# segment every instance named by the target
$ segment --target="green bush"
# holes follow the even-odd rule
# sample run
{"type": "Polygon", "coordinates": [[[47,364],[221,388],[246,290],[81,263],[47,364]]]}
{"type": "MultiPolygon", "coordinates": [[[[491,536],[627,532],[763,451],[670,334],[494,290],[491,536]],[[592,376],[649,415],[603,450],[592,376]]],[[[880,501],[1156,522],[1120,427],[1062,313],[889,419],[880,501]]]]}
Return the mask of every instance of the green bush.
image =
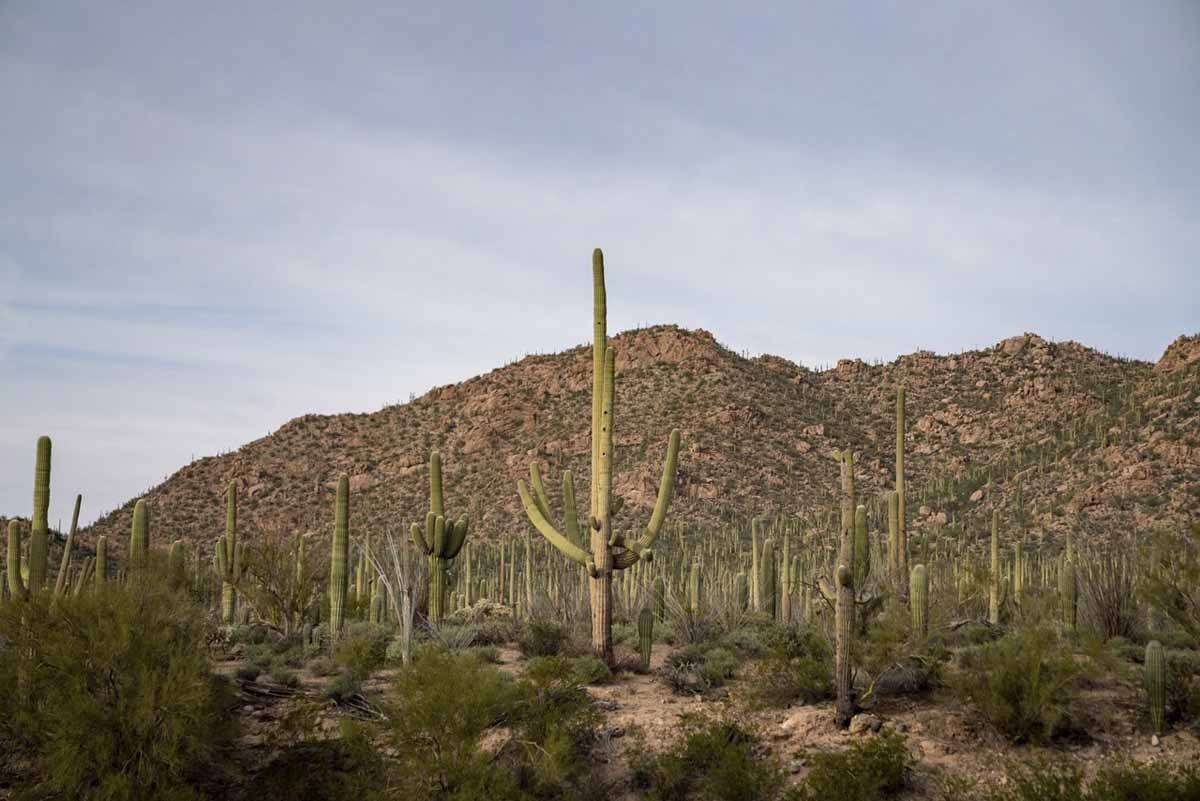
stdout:
{"type": "Polygon", "coordinates": [[[974,650],[959,652],[962,670],[953,684],[975,704],[983,718],[1013,742],[1045,743],[1070,727],[1075,695],[1075,684],[1082,670],[1070,651],[1065,649],[1051,630],[1040,627],[1019,628],[995,642],[974,650]]]}
{"type": "Polygon", "coordinates": [[[338,664],[332,659],[326,656],[319,656],[309,661],[307,666],[309,671],[315,676],[320,677],[327,677],[337,674],[340,670],[338,664]]]}
{"type": "Polygon", "coordinates": [[[338,640],[334,653],[334,660],[344,668],[360,682],[385,664],[389,636],[383,627],[365,623],[349,624],[338,640]]]}
{"type": "Polygon", "coordinates": [[[903,736],[893,732],[858,741],[845,751],[814,754],[810,760],[810,769],[802,786],[793,796],[798,801],[875,801],[892,797],[904,789],[912,763],[903,736]]]}
{"type": "Polygon", "coordinates": [[[725,685],[727,680],[733,677],[737,669],[738,661],[733,652],[725,648],[699,645],[691,645],[673,653],[667,659],[661,673],[663,680],[674,692],[682,694],[706,694],[725,685]]]}
{"type": "Polygon", "coordinates": [[[41,795],[78,799],[191,799],[204,797],[196,787],[221,775],[220,764],[235,735],[230,686],[212,675],[202,644],[208,629],[204,615],[183,596],[151,581],[134,592],[113,584],[101,592],[59,599],[52,608],[49,593],[30,601],[0,603],[0,607],[0,691],[0,739],[33,761],[37,774],[35,790],[41,795]]]}
{"type": "Polygon", "coordinates": [[[1190,650],[1171,650],[1166,652],[1167,668],[1167,718],[1174,722],[1192,723],[1200,719],[1200,653],[1190,650]]]}
{"type": "Polygon", "coordinates": [[[602,684],[612,681],[612,672],[604,662],[592,656],[579,657],[547,656],[528,659],[526,675],[535,684],[561,683],[565,682],[577,685],[602,684]]]}
{"type": "Polygon", "coordinates": [[[987,801],[1200,801],[1200,769],[1194,766],[1173,767],[1165,764],[1147,765],[1134,764],[1104,769],[1091,781],[1087,780],[1083,770],[1077,766],[1046,763],[1018,769],[1010,773],[1004,786],[991,789],[986,796],[987,801]]]}
{"type": "Polygon", "coordinates": [[[344,672],[337,675],[324,690],[325,696],[338,703],[344,703],[360,692],[361,688],[361,681],[353,673],[344,672]]]}
{"type": "Polygon", "coordinates": [[[568,660],[546,660],[527,681],[517,681],[469,653],[424,648],[411,665],[400,672],[385,704],[388,719],[384,736],[397,758],[390,771],[391,786],[398,797],[430,799],[500,799],[596,797],[604,785],[588,778],[587,751],[597,717],[589,697],[574,681],[568,660]],[[487,750],[480,747],[488,733],[497,735],[487,750]]]}
{"type": "Polygon", "coordinates": [[[634,749],[631,765],[631,780],[634,787],[652,801],[770,801],[781,797],[785,783],[783,772],[756,734],[733,721],[688,717],[683,719],[683,736],[672,748],[657,754],[645,748],[634,749]]]}
{"type": "Polygon", "coordinates": [[[765,655],[754,664],[748,686],[748,697],[752,704],[765,707],[782,707],[797,702],[814,703],[833,696],[833,657],[832,650],[825,636],[812,627],[782,628],[771,631],[764,644],[765,655]]]}
{"type": "Polygon", "coordinates": [[[262,672],[259,666],[255,664],[239,666],[235,672],[236,678],[243,681],[250,682],[255,681],[262,672]]]}
{"type": "Polygon", "coordinates": [[[272,670],[270,675],[273,682],[280,685],[293,688],[299,685],[299,679],[295,672],[282,664],[277,664],[272,670]]]}
{"type": "Polygon", "coordinates": [[[551,656],[560,655],[569,639],[570,633],[565,626],[557,622],[545,620],[535,620],[529,622],[522,633],[518,644],[521,651],[526,657],[551,656]]]}

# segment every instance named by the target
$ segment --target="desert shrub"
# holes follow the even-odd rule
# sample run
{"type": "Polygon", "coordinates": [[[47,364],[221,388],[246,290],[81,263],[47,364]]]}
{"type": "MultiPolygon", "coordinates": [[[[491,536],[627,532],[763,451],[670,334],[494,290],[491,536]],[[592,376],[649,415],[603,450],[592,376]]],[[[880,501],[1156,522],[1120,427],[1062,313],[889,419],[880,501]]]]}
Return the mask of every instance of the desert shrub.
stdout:
{"type": "Polygon", "coordinates": [[[495,646],[504,645],[517,639],[517,627],[511,619],[494,618],[481,621],[477,624],[475,638],[475,645],[490,645],[495,646]]]}
{"type": "Polygon", "coordinates": [[[274,667],[270,674],[271,680],[277,684],[293,688],[299,685],[299,679],[295,672],[282,663],[274,667]]]}
{"type": "Polygon", "coordinates": [[[321,677],[325,677],[334,675],[338,673],[340,669],[337,663],[329,657],[325,656],[319,656],[309,661],[307,668],[314,676],[321,677]]]}
{"type": "Polygon", "coordinates": [[[1167,665],[1167,718],[1174,722],[1194,722],[1200,718],[1200,653],[1190,650],[1171,650],[1166,653],[1167,665]]]}
{"type": "Polygon", "coordinates": [[[235,644],[254,645],[260,645],[267,644],[272,632],[266,626],[258,625],[235,625],[230,627],[229,632],[230,642],[235,644]]]}
{"type": "MultiPolygon", "coordinates": [[[[1194,647],[1200,643],[1200,525],[1176,535],[1158,535],[1155,545],[1155,559],[1139,584],[1140,597],[1186,634],[1188,642],[1179,646],[1194,647]]],[[[1155,632],[1154,636],[1170,648],[1164,637],[1165,632],[1155,632]]]]}
{"type": "Polygon", "coordinates": [[[497,647],[488,645],[482,646],[474,646],[469,650],[482,661],[492,664],[499,664],[501,661],[500,651],[497,647]]]}
{"type": "Polygon", "coordinates": [[[1041,763],[1016,769],[1009,774],[1003,786],[992,788],[986,796],[988,801],[1200,801],[1200,771],[1195,766],[1145,765],[1134,764],[1103,769],[1089,782],[1081,768],[1072,764],[1041,763]]]}
{"type": "Polygon", "coordinates": [[[239,666],[235,672],[236,678],[243,681],[251,682],[255,681],[262,672],[261,668],[257,665],[251,664],[239,666]]]}
{"type": "Polygon", "coordinates": [[[385,663],[389,636],[383,627],[366,623],[349,624],[338,640],[334,652],[335,661],[361,682],[385,663]]]}
{"type": "Polygon", "coordinates": [[[770,801],[781,797],[785,783],[784,775],[776,760],[772,758],[756,734],[734,721],[687,717],[682,722],[683,731],[680,739],[672,748],[656,754],[646,749],[635,749],[631,762],[631,782],[650,801],[770,801]]]}
{"type": "Polygon", "coordinates": [[[388,716],[384,737],[397,755],[390,776],[392,789],[401,797],[444,799],[574,798],[588,796],[601,786],[585,780],[588,770],[586,753],[596,715],[589,697],[572,679],[567,661],[547,661],[532,681],[517,681],[468,653],[457,653],[439,649],[423,649],[411,665],[400,672],[385,706],[388,716]],[[487,750],[480,747],[485,736],[498,735],[487,750]]]}
{"type": "Polygon", "coordinates": [[[771,631],[764,646],[766,655],[754,664],[748,687],[748,698],[754,705],[780,707],[796,702],[813,703],[831,697],[833,688],[833,656],[831,647],[823,634],[811,627],[789,628],[781,627],[771,631]]]}
{"type": "Polygon", "coordinates": [[[274,658],[274,654],[269,645],[265,643],[261,643],[246,648],[245,655],[245,661],[247,665],[257,667],[261,673],[269,670],[274,658]]]}
{"type": "Polygon", "coordinates": [[[571,634],[566,627],[559,623],[547,620],[535,620],[529,622],[521,634],[518,644],[521,651],[526,657],[549,656],[555,656],[561,654],[571,634]]]}
{"type": "Polygon", "coordinates": [[[240,797],[262,801],[353,801],[379,797],[378,793],[386,784],[386,775],[382,758],[362,737],[344,737],[340,739],[315,742],[304,742],[285,748],[249,780],[240,797]]]}
{"type": "Polygon", "coordinates": [[[961,671],[954,685],[974,703],[982,717],[1013,742],[1046,742],[1069,728],[1075,695],[1075,684],[1082,671],[1071,652],[1063,648],[1052,631],[1039,627],[1018,629],[995,642],[979,648],[960,652],[961,671]]]}
{"type": "Polygon", "coordinates": [[[613,677],[611,671],[605,663],[594,657],[589,656],[581,657],[545,656],[528,659],[526,675],[533,683],[540,684],[566,682],[578,685],[601,684],[611,681],[613,677]]]}
{"type": "Polygon", "coordinates": [[[361,687],[361,680],[352,673],[347,671],[338,674],[327,686],[324,691],[326,696],[337,703],[344,703],[360,693],[361,687]]]}
{"type": "Polygon", "coordinates": [[[810,758],[810,769],[803,785],[795,795],[796,801],[826,801],[831,798],[840,801],[872,801],[893,797],[904,789],[911,765],[911,761],[903,735],[891,732],[856,742],[844,751],[819,753],[810,758]]]}
{"type": "Polygon", "coordinates": [[[102,592],[58,599],[52,610],[49,594],[28,601],[0,604],[0,704],[0,737],[13,749],[26,753],[36,767],[36,795],[77,799],[190,799],[204,797],[197,787],[221,775],[221,761],[235,734],[229,683],[212,676],[202,644],[208,627],[203,614],[182,595],[152,581],[132,592],[114,584],[102,592]]]}
{"type": "Polygon", "coordinates": [[[1106,647],[1114,657],[1131,662],[1140,663],[1144,662],[1144,656],[1145,650],[1144,646],[1135,643],[1124,637],[1118,636],[1107,640],[1106,647]]]}
{"type": "Polygon", "coordinates": [[[1090,555],[1079,560],[1079,593],[1080,611],[1084,620],[1106,638],[1118,637],[1131,638],[1137,629],[1138,614],[1135,587],[1134,568],[1124,558],[1108,555],[1090,555]]]}
{"type": "Polygon", "coordinates": [[[738,661],[733,652],[724,648],[699,645],[692,645],[675,652],[668,657],[661,674],[664,681],[674,692],[682,694],[688,693],[705,694],[723,686],[736,672],[738,661]]]}
{"type": "Polygon", "coordinates": [[[438,643],[443,649],[452,651],[465,650],[478,642],[479,627],[471,622],[447,622],[440,624],[429,624],[429,634],[431,641],[438,643]]]}

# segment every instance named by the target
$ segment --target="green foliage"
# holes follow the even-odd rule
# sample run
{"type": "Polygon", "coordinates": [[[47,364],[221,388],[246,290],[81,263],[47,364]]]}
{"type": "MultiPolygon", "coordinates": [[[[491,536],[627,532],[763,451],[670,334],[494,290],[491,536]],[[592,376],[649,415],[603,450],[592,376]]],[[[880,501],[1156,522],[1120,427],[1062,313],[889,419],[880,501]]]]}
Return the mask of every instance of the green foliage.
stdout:
{"type": "Polygon", "coordinates": [[[675,652],[668,657],[661,673],[663,680],[674,692],[682,694],[705,694],[723,686],[737,672],[738,660],[734,653],[726,648],[700,645],[692,645],[675,652]]]}
{"type": "Polygon", "coordinates": [[[1052,631],[1037,626],[1018,629],[997,641],[970,652],[960,652],[962,672],[956,677],[955,686],[974,703],[983,718],[1015,743],[1046,743],[1070,726],[1075,694],[1075,684],[1082,670],[1069,650],[1064,648],[1052,631]]]}
{"type": "Polygon", "coordinates": [[[565,626],[557,622],[546,620],[534,620],[529,622],[522,633],[518,642],[519,648],[526,657],[553,656],[561,654],[570,638],[570,633],[565,626]]]}
{"type": "Polygon", "coordinates": [[[360,682],[365,679],[373,672],[383,666],[385,661],[389,635],[383,627],[368,623],[356,623],[346,625],[342,636],[339,640],[334,652],[334,660],[360,682]]]}
{"type": "Polygon", "coordinates": [[[334,675],[338,673],[340,669],[337,663],[331,658],[324,656],[318,656],[310,661],[307,666],[309,671],[315,676],[320,677],[325,677],[334,675]]]}
{"type": "Polygon", "coordinates": [[[340,704],[349,700],[361,691],[361,680],[350,672],[342,672],[336,676],[325,689],[325,695],[332,700],[340,704]]]}
{"type": "Polygon", "coordinates": [[[586,797],[602,786],[587,779],[587,751],[596,717],[590,699],[574,680],[566,660],[548,661],[527,681],[516,681],[472,655],[433,648],[422,650],[412,664],[401,671],[385,706],[388,717],[384,738],[398,756],[389,772],[390,785],[398,796],[427,799],[505,799],[586,797]],[[489,732],[499,736],[486,751],[480,745],[489,732]]]}
{"type": "Polygon", "coordinates": [[[813,703],[832,697],[833,691],[833,651],[825,635],[812,627],[784,628],[780,627],[770,632],[764,644],[765,655],[754,664],[748,687],[748,697],[754,705],[768,707],[783,707],[796,702],[813,703]]]}
{"type": "Polygon", "coordinates": [[[683,720],[683,736],[671,749],[655,754],[645,749],[636,749],[631,762],[632,784],[651,801],[770,801],[781,797],[785,781],[779,765],[769,754],[756,734],[734,721],[689,717],[683,720]]]}
{"type": "Polygon", "coordinates": [[[1078,766],[1056,763],[1044,763],[1012,771],[1003,787],[992,788],[986,797],[988,801],[1200,801],[1200,770],[1194,766],[1174,767],[1162,764],[1148,765],[1135,764],[1104,769],[1090,782],[1078,766]]]}
{"type": "Polygon", "coordinates": [[[363,801],[382,797],[381,791],[386,785],[386,773],[383,761],[370,742],[360,735],[319,742],[304,742],[287,748],[277,755],[245,786],[242,797],[259,801],[363,801]]]}
{"type": "Polygon", "coordinates": [[[814,754],[810,760],[810,769],[804,783],[793,796],[798,801],[875,801],[893,797],[904,789],[911,762],[903,735],[891,732],[856,742],[845,751],[814,754]]]}
{"type": "Polygon", "coordinates": [[[227,683],[212,675],[202,647],[208,627],[204,618],[187,600],[148,577],[135,592],[113,584],[100,592],[60,598],[51,610],[49,597],[33,598],[25,603],[0,604],[0,683],[0,738],[29,756],[37,767],[39,792],[77,799],[189,799],[205,797],[196,787],[200,778],[220,775],[219,764],[234,735],[227,683]]]}
{"type": "Polygon", "coordinates": [[[603,684],[613,681],[613,673],[603,661],[591,656],[575,657],[551,656],[529,658],[527,665],[526,676],[535,683],[544,684],[564,681],[580,685],[603,684]]]}

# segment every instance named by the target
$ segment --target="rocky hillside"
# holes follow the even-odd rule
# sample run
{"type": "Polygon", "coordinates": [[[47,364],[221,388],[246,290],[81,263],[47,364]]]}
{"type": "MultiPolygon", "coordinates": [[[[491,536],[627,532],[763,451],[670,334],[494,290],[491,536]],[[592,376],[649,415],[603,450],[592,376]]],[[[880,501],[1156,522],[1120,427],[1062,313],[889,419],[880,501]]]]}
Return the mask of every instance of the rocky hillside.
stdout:
{"type": "MultiPolygon", "coordinates": [[[[673,518],[698,523],[754,514],[803,514],[832,507],[837,473],[831,450],[850,446],[858,453],[860,491],[869,495],[891,487],[895,385],[902,382],[907,390],[909,507],[917,527],[931,523],[981,528],[990,505],[1002,502],[1031,537],[1053,535],[1086,520],[1092,530],[1177,526],[1200,515],[1200,337],[1180,337],[1156,364],[1117,359],[1072,342],[1052,343],[1032,334],[1010,338],[989,349],[941,356],[921,351],[878,366],[850,359],[819,373],[777,357],[743,358],[718,343],[709,333],[664,326],[623,333],[614,340],[618,355],[616,491],[627,501],[620,525],[638,525],[653,504],[668,431],[680,427],[683,441],[673,518]]],[[[375,413],[301,417],[227,455],[202,459],[184,467],[149,493],[155,539],[209,542],[223,530],[223,487],[232,480],[240,485],[242,530],[250,537],[262,526],[325,532],[332,518],[334,480],[341,471],[350,474],[357,520],[405,527],[425,512],[426,462],[431,447],[443,452],[449,509],[471,511],[477,538],[503,538],[527,531],[514,486],[535,458],[548,470],[548,484],[556,485],[563,467],[572,467],[583,499],[588,478],[591,354],[586,346],[555,355],[532,357],[375,413]]],[[[130,528],[132,501],[83,532],[85,544],[103,532],[122,549],[130,528]]]]}

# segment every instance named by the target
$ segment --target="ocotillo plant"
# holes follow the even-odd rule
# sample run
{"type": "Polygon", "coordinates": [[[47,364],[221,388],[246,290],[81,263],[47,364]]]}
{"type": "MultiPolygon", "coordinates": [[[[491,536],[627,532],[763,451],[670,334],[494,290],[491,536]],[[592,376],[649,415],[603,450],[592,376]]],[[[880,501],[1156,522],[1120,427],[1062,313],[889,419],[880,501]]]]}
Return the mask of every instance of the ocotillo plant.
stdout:
{"type": "Polygon", "coordinates": [[[655,507],[646,528],[638,540],[629,543],[612,526],[613,445],[615,362],[615,350],[608,345],[607,330],[606,293],[602,252],[597,248],[593,255],[593,309],[594,313],[591,500],[588,527],[590,531],[590,549],[586,547],[578,525],[572,478],[566,473],[563,480],[564,530],[560,531],[551,521],[549,501],[535,470],[531,468],[532,494],[523,480],[518,483],[518,490],[527,515],[539,533],[570,559],[588,568],[592,623],[592,648],[595,655],[609,663],[612,657],[612,571],[629,568],[641,559],[650,559],[652,546],[665,519],[673,489],[679,449],[679,432],[672,431],[655,507]]]}
{"type": "Polygon", "coordinates": [[[653,636],[654,614],[648,607],[642,609],[638,617],[639,651],[641,667],[642,671],[648,671],[650,667],[653,636]]]}
{"type": "Polygon", "coordinates": [[[435,623],[439,623],[444,619],[447,590],[447,573],[451,563],[458,555],[467,537],[469,528],[469,516],[464,513],[457,521],[449,520],[445,513],[440,453],[433,451],[430,457],[430,506],[424,525],[412,523],[411,534],[414,545],[428,557],[429,571],[429,587],[428,618],[435,623]]]}
{"type": "Polygon", "coordinates": [[[148,568],[149,554],[149,512],[145,499],[139,499],[134,505],[131,537],[128,557],[129,569],[128,581],[131,586],[139,586],[144,582],[148,568]]]}
{"type": "Polygon", "coordinates": [[[856,710],[856,703],[853,692],[853,675],[850,661],[851,643],[854,627],[855,599],[854,574],[854,557],[855,499],[853,473],[853,456],[848,450],[839,454],[842,490],[840,547],[836,575],[835,640],[835,674],[836,694],[835,717],[839,727],[847,727],[856,710]]]}
{"type": "Polygon", "coordinates": [[[1160,734],[1164,731],[1165,715],[1167,670],[1166,659],[1163,647],[1158,641],[1152,641],[1146,645],[1145,656],[1145,680],[1149,704],[1149,709],[1152,726],[1155,734],[1160,734]]]}
{"type": "Polygon", "coordinates": [[[222,582],[222,621],[227,624],[235,623],[237,616],[238,585],[240,584],[244,563],[244,545],[238,542],[237,533],[237,491],[235,482],[230,482],[227,489],[226,534],[216,542],[216,567],[222,582]]]}
{"type": "Polygon", "coordinates": [[[46,586],[49,542],[48,509],[50,497],[51,441],[49,437],[43,436],[37,440],[33,503],[33,515],[31,521],[30,544],[28,565],[29,577],[27,589],[30,593],[40,592],[46,586]]]}
{"type": "Polygon", "coordinates": [[[909,600],[911,616],[913,638],[919,642],[923,641],[928,633],[928,578],[926,569],[923,564],[917,564],[912,570],[910,580],[910,587],[909,600]]]}
{"type": "Polygon", "coordinates": [[[331,643],[336,641],[341,631],[348,588],[349,534],[349,476],[343,473],[338,480],[335,503],[335,516],[329,584],[329,628],[331,643]]]}

